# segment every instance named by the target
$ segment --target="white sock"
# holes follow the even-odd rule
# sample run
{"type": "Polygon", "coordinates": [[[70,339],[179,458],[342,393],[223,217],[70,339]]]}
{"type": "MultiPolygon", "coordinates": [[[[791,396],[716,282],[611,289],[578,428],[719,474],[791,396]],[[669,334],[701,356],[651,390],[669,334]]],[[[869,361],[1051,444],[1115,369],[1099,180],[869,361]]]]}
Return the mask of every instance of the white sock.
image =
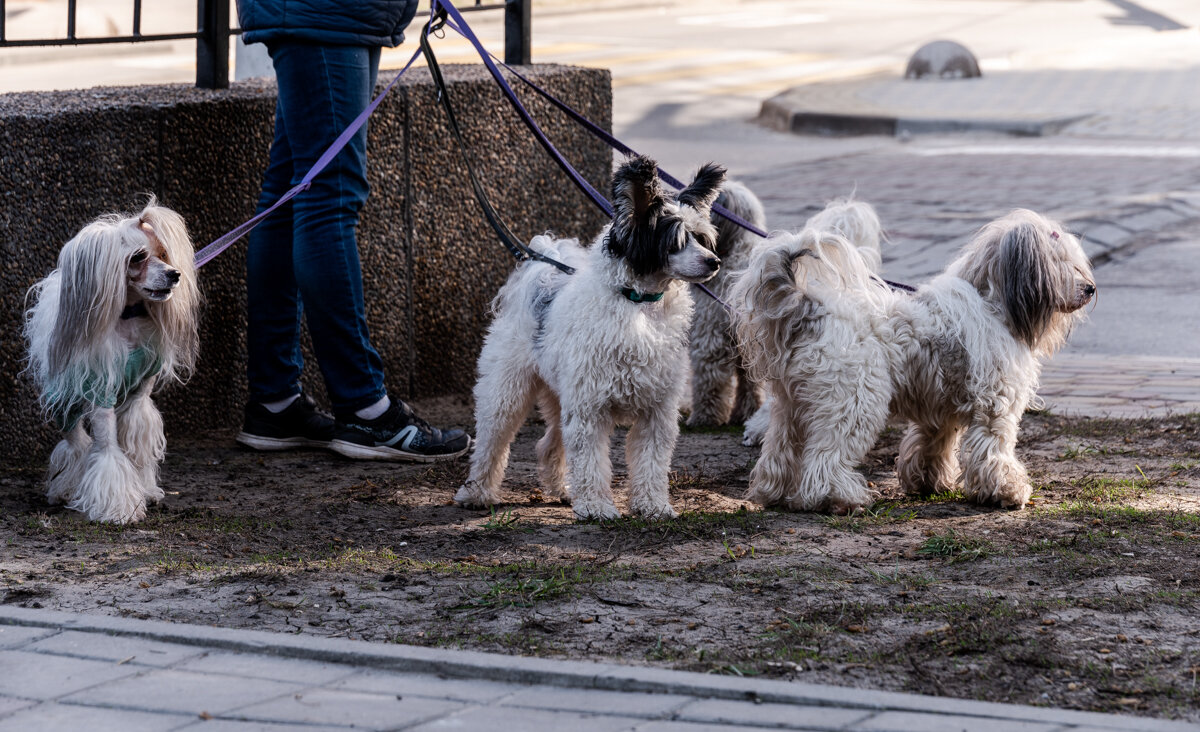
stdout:
{"type": "Polygon", "coordinates": [[[283,411],[299,398],[300,394],[296,394],[281,400],[270,402],[261,403],[269,412],[277,414],[283,411]]]}
{"type": "Polygon", "coordinates": [[[377,418],[386,412],[391,403],[389,397],[385,394],[380,400],[373,404],[356,411],[354,416],[364,420],[372,420],[377,418]]]}

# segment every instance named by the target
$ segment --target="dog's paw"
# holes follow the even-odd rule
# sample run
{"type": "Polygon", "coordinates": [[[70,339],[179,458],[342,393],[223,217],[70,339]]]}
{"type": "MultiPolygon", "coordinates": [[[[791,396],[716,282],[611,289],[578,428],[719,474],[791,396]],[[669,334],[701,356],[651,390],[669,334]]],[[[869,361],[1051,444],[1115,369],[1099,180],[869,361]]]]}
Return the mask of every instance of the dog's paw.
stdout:
{"type": "Polygon", "coordinates": [[[1002,508],[1009,510],[1022,510],[1028,502],[1032,492],[1031,486],[1027,483],[1013,483],[1001,487],[997,496],[999,504],[1002,508]]]}
{"type": "Polygon", "coordinates": [[[499,503],[498,497],[492,495],[476,483],[469,482],[463,484],[456,493],[453,500],[463,508],[485,508],[499,503]]]}
{"type": "Polygon", "coordinates": [[[748,447],[756,447],[761,445],[764,437],[764,434],[757,430],[747,426],[743,433],[742,441],[742,445],[748,447]]]}
{"type": "Polygon", "coordinates": [[[867,504],[840,500],[835,499],[831,499],[827,508],[831,514],[843,516],[852,516],[862,512],[867,506],[867,504]]]}
{"type": "Polygon", "coordinates": [[[614,520],[620,518],[620,512],[613,503],[600,501],[573,501],[572,505],[573,511],[578,520],[614,520]]]}
{"type": "Polygon", "coordinates": [[[163,488],[157,485],[153,485],[150,487],[145,489],[143,493],[145,499],[148,505],[155,505],[162,501],[165,495],[163,488]]]}
{"type": "Polygon", "coordinates": [[[663,504],[631,505],[631,512],[651,521],[661,521],[674,519],[678,517],[678,513],[669,503],[663,504]]]}

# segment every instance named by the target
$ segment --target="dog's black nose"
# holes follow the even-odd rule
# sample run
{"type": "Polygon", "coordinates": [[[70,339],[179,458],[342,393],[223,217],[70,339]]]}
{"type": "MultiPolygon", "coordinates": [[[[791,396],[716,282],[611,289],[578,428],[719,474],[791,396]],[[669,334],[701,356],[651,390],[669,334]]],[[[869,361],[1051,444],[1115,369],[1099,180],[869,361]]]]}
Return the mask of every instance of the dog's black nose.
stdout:
{"type": "Polygon", "coordinates": [[[710,257],[705,260],[707,265],[712,272],[718,270],[721,264],[721,260],[716,257],[710,257]]]}
{"type": "Polygon", "coordinates": [[[180,280],[181,274],[178,270],[171,269],[166,274],[167,278],[171,284],[176,284],[180,280]]]}
{"type": "Polygon", "coordinates": [[[1096,291],[1095,286],[1089,283],[1083,287],[1083,291],[1086,296],[1092,296],[1096,291]]]}

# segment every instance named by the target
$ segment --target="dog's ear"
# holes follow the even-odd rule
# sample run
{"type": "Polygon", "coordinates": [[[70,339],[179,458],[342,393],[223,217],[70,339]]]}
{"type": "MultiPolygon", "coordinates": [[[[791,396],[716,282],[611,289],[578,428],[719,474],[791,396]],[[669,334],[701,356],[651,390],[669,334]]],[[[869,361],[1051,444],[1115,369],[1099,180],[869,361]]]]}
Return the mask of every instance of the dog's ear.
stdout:
{"type": "Polygon", "coordinates": [[[166,262],[180,272],[180,278],[169,301],[155,304],[150,315],[158,324],[162,340],[160,352],[163,362],[160,378],[185,381],[194,370],[199,348],[198,325],[199,306],[203,298],[198,285],[194,261],[194,249],[183,217],[171,209],[159,205],[152,198],[137,219],[138,228],[144,233],[157,239],[166,251],[166,262]]]}
{"type": "Polygon", "coordinates": [[[88,360],[97,348],[104,346],[113,330],[125,305],[128,282],[128,259],[122,241],[122,233],[111,221],[101,220],[89,224],[65,245],[59,253],[57,269],[60,277],[57,316],[49,342],[48,367],[51,374],[63,373],[71,364],[88,360]]]}
{"type": "Polygon", "coordinates": [[[680,204],[690,206],[706,216],[717,197],[725,180],[726,171],[723,167],[713,163],[707,163],[700,168],[691,183],[678,194],[678,200],[680,204]]]}
{"type": "Polygon", "coordinates": [[[665,259],[665,249],[656,242],[656,231],[665,200],[657,176],[657,164],[648,157],[638,156],[629,159],[616,170],[612,187],[614,215],[606,246],[612,256],[626,259],[637,274],[643,275],[660,269],[665,259]]]}
{"type": "Polygon", "coordinates": [[[1058,284],[1057,269],[1051,259],[1052,249],[1047,242],[1047,233],[1037,222],[1026,220],[1014,224],[1005,231],[1000,240],[997,255],[997,284],[1011,332],[1019,340],[1035,348],[1063,303],[1058,284]]]}

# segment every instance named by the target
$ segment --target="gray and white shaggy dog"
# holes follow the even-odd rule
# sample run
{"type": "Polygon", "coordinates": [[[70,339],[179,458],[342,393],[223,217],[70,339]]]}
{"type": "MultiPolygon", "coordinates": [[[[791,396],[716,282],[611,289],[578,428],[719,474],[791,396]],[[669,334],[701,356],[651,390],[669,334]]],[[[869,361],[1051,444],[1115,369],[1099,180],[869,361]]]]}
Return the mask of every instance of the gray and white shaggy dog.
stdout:
{"type": "MultiPolygon", "coordinates": [[[[762,388],[749,377],[735,343],[728,311],[723,303],[711,297],[697,297],[689,344],[692,398],[691,411],[687,423],[689,427],[715,426],[729,423],[742,424],[757,411],[762,401],[762,388]]],[[[745,268],[755,247],[765,241],[762,237],[715,213],[711,219],[717,231],[715,252],[722,261],[722,269],[707,285],[722,300],[727,296],[734,273],[745,268]]],[[[761,202],[743,183],[727,180],[715,202],[760,229],[766,229],[766,219],[761,202]]]]}
{"type": "MultiPolygon", "coordinates": [[[[848,198],[832,200],[819,212],[806,220],[805,227],[835,233],[845,238],[859,251],[866,267],[877,276],[882,270],[881,245],[885,238],[880,220],[874,208],[865,202],[848,198]]],[[[770,422],[771,399],[768,393],[760,408],[746,420],[742,443],[747,446],[756,446],[762,443],[770,422]]]]}
{"type": "Polygon", "coordinates": [[[760,249],[732,292],[736,331],[754,374],[767,380],[773,399],[762,455],[751,473],[749,499],[798,510],[854,511],[876,497],[856,468],[893,413],[910,421],[897,458],[897,474],[904,490],[925,496],[953,488],[961,476],[964,495],[980,503],[1022,509],[1031,493],[1028,475],[1014,453],[1020,420],[1038,385],[1041,359],[1058,350],[1096,291],[1090,265],[1077,240],[1057,223],[1028,210],[1018,210],[983,227],[944,272],[911,294],[893,291],[877,279],[860,251],[840,235],[812,228],[785,236],[760,249]]]}
{"type": "Polygon", "coordinates": [[[614,218],[589,249],[575,241],[537,237],[530,243],[535,249],[577,269],[571,276],[545,263],[526,261],[515,270],[494,301],[496,316],[487,333],[478,364],[479,377],[474,391],[476,438],[468,480],[455,495],[456,502],[469,508],[498,504],[511,441],[536,402],[548,429],[537,445],[540,481],[548,497],[569,497],[576,516],[582,519],[610,519],[620,516],[611,489],[610,436],[616,424],[630,424],[626,444],[631,512],[655,519],[675,517],[668,493],[668,473],[679,429],[678,412],[687,373],[687,337],[694,305],[686,283],[708,281],[721,264],[713,251],[716,232],[708,217],[725,175],[722,167],[703,165],[692,182],[673,199],[665,195],[657,179],[655,162],[645,157],[633,157],[618,168],[613,181],[614,218]]]}

